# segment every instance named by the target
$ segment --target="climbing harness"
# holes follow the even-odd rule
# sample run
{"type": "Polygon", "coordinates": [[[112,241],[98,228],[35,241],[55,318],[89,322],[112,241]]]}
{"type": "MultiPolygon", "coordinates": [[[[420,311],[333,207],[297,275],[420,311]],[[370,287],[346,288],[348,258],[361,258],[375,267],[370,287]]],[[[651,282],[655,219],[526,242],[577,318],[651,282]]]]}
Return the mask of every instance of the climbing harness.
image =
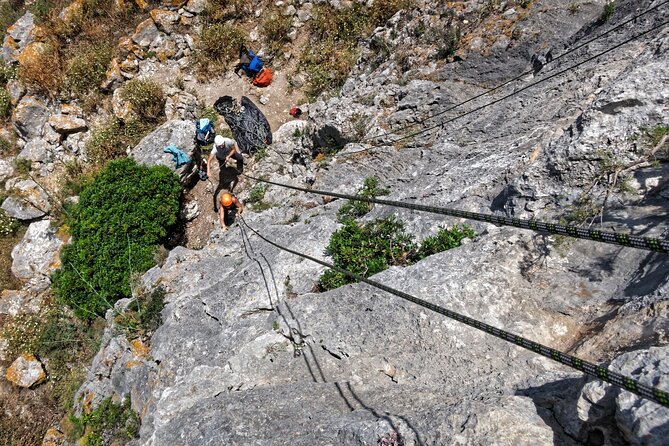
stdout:
{"type": "Polygon", "coordinates": [[[252,180],[303,192],[364,202],[421,211],[443,215],[479,221],[505,226],[510,226],[539,232],[565,236],[628,247],[648,250],[661,253],[669,253],[669,240],[619,233],[552,223],[548,223],[534,220],[519,219],[434,206],[380,199],[305,188],[258,178],[242,173],[242,175],[252,180]]]}
{"type": "Polygon", "coordinates": [[[452,319],[539,354],[562,364],[609,383],[664,406],[669,408],[669,396],[667,392],[644,384],[634,379],[609,370],[605,368],[522,337],[453,311],[444,308],[419,298],[363,277],[351,272],[305,254],[292,250],[266,238],[253,228],[240,216],[242,223],[257,236],[267,243],[286,252],[312,261],[346,275],[354,280],[362,282],[411,302],[452,319]]]}

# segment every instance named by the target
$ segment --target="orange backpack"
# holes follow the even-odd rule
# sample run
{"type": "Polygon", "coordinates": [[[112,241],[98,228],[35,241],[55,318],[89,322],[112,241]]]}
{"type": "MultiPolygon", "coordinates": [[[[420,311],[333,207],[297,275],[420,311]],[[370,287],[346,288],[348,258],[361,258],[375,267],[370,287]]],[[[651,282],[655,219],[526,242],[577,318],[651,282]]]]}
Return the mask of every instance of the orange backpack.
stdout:
{"type": "Polygon", "coordinates": [[[254,86],[261,87],[266,87],[270,85],[273,79],[273,74],[270,69],[265,67],[254,77],[252,82],[254,86]]]}

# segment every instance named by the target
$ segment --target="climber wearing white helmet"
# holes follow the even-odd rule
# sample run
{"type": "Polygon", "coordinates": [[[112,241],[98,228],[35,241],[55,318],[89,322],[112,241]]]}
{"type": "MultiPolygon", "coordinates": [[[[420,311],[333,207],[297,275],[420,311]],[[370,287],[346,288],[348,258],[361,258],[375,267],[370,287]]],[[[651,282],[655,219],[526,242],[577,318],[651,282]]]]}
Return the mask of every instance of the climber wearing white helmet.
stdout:
{"type": "Polygon", "coordinates": [[[211,177],[211,166],[215,156],[216,157],[221,168],[226,166],[228,159],[233,158],[237,163],[237,170],[241,172],[244,160],[242,154],[239,150],[235,140],[218,135],[214,139],[214,145],[208,159],[208,170],[207,174],[211,177]]]}

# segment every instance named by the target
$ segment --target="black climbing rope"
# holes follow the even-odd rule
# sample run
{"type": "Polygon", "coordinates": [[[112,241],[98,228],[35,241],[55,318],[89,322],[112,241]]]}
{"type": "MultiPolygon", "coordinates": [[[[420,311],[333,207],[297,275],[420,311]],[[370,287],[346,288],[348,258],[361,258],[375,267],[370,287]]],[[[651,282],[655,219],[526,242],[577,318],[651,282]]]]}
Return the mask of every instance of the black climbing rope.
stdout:
{"type": "Polygon", "coordinates": [[[286,252],[312,261],[346,275],[355,280],[365,283],[452,319],[534,352],[606,382],[669,408],[669,395],[664,391],[644,384],[634,379],[609,370],[605,368],[522,337],[453,311],[444,308],[419,298],[363,277],[351,272],[305,254],[292,250],[266,238],[248,224],[242,216],[241,220],[245,226],[261,239],[267,243],[286,252]]]}
{"type": "Polygon", "coordinates": [[[490,223],[505,226],[510,226],[533,231],[582,239],[663,253],[669,253],[669,240],[656,238],[638,236],[629,234],[603,231],[589,228],[583,228],[572,226],[524,219],[512,218],[490,214],[479,213],[435,206],[425,205],[403,201],[395,201],[344,194],[330,191],[325,191],[305,188],[258,178],[242,173],[242,175],[252,180],[303,192],[376,204],[415,210],[490,223]]]}

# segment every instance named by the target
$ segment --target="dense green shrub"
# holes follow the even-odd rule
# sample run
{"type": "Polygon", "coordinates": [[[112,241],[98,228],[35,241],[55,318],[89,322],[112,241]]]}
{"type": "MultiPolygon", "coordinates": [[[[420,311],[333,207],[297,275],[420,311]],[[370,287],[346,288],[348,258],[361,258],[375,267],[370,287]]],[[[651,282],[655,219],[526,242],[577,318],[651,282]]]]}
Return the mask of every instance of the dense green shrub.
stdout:
{"type": "Polygon", "coordinates": [[[98,90],[101,83],[105,78],[106,72],[112,58],[112,48],[107,43],[98,43],[96,44],[85,44],[76,51],[76,55],[66,63],[66,67],[64,83],[64,88],[67,93],[75,97],[81,98],[89,92],[98,90]]]}
{"type": "MultiPolygon", "coordinates": [[[[333,233],[326,249],[327,253],[332,256],[334,265],[360,275],[367,277],[380,272],[392,265],[401,265],[406,264],[412,253],[416,250],[416,246],[411,235],[404,232],[404,223],[389,217],[360,225],[352,219],[348,219],[343,222],[343,227],[333,233]]],[[[320,287],[326,290],[332,289],[355,281],[344,274],[328,269],[320,278],[320,287]]]]}
{"type": "Polygon", "coordinates": [[[109,398],[105,400],[94,410],[88,414],[85,413],[78,417],[71,416],[70,419],[73,424],[75,429],[74,433],[79,441],[77,444],[81,444],[89,446],[102,446],[112,444],[123,444],[129,440],[138,437],[140,425],[140,419],[137,413],[132,410],[129,396],[122,404],[116,404],[109,398]]]}
{"type": "Polygon", "coordinates": [[[96,164],[104,164],[106,161],[125,156],[127,149],[135,146],[151,129],[150,125],[135,118],[125,121],[118,119],[113,119],[104,126],[95,130],[86,145],[86,153],[89,160],[96,164]]]}
{"type": "Polygon", "coordinates": [[[121,99],[130,103],[132,112],[140,119],[154,122],[164,115],[165,99],[163,90],[160,84],[149,80],[139,79],[135,78],[125,83],[120,92],[121,99]]]}
{"type": "MultiPolygon", "coordinates": [[[[349,218],[357,218],[363,216],[371,211],[374,205],[370,203],[352,200],[348,200],[338,211],[338,219],[340,222],[349,218]]],[[[357,195],[367,198],[374,198],[379,196],[388,194],[390,190],[379,188],[377,177],[367,177],[362,188],[357,195]]]]}
{"type": "MultiPolygon", "coordinates": [[[[326,249],[327,254],[331,255],[334,265],[365,277],[378,273],[394,265],[409,265],[430,255],[457,247],[465,237],[473,238],[475,234],[471,228],[465,225],[461,227],[455,226],[451,229],[440,228],[436,235],[427,238],[418,246],[414,241],[414,237],[404,231],[404,224],[391,216],[361,225],[351,218],[345,219],[341,228],[333,233],[326,249]]],[[[329,269],[321,275],[319,284],[321,289],[330,290],[355,281],[342,273],[329,269]]]]}
{"type": "Polygon", "coordinates": [[[454,248],[459,246],[464,238],[472,238],[476,235],[471,227],[464,225],[460,227],[456,225],[449,229],[441,227],[436,235],[427,238],[422,241],[419,249],[416,254],[412,257],[412,261],[417,261],[434,254],[454,248]]]}
{"type": "Polygon", "coordinates": [[[168,230],[176,221],[179,204],[180,187],[177,176],[165,166],[145,167],[127,158],[110,162],[104,170],[81,191],[79,204],[73,207],[67,220],[72,238],[72,243],[64,248],[61,257],[63,266],[53,274],[53,287],[60,301],[71,306],[79,317],[88,318],[104,314],[105,310],[120,298],[131,297],[130,280],[133,274],[142,273],[154,265],[155,246],[164,239],[168,230]]]}

